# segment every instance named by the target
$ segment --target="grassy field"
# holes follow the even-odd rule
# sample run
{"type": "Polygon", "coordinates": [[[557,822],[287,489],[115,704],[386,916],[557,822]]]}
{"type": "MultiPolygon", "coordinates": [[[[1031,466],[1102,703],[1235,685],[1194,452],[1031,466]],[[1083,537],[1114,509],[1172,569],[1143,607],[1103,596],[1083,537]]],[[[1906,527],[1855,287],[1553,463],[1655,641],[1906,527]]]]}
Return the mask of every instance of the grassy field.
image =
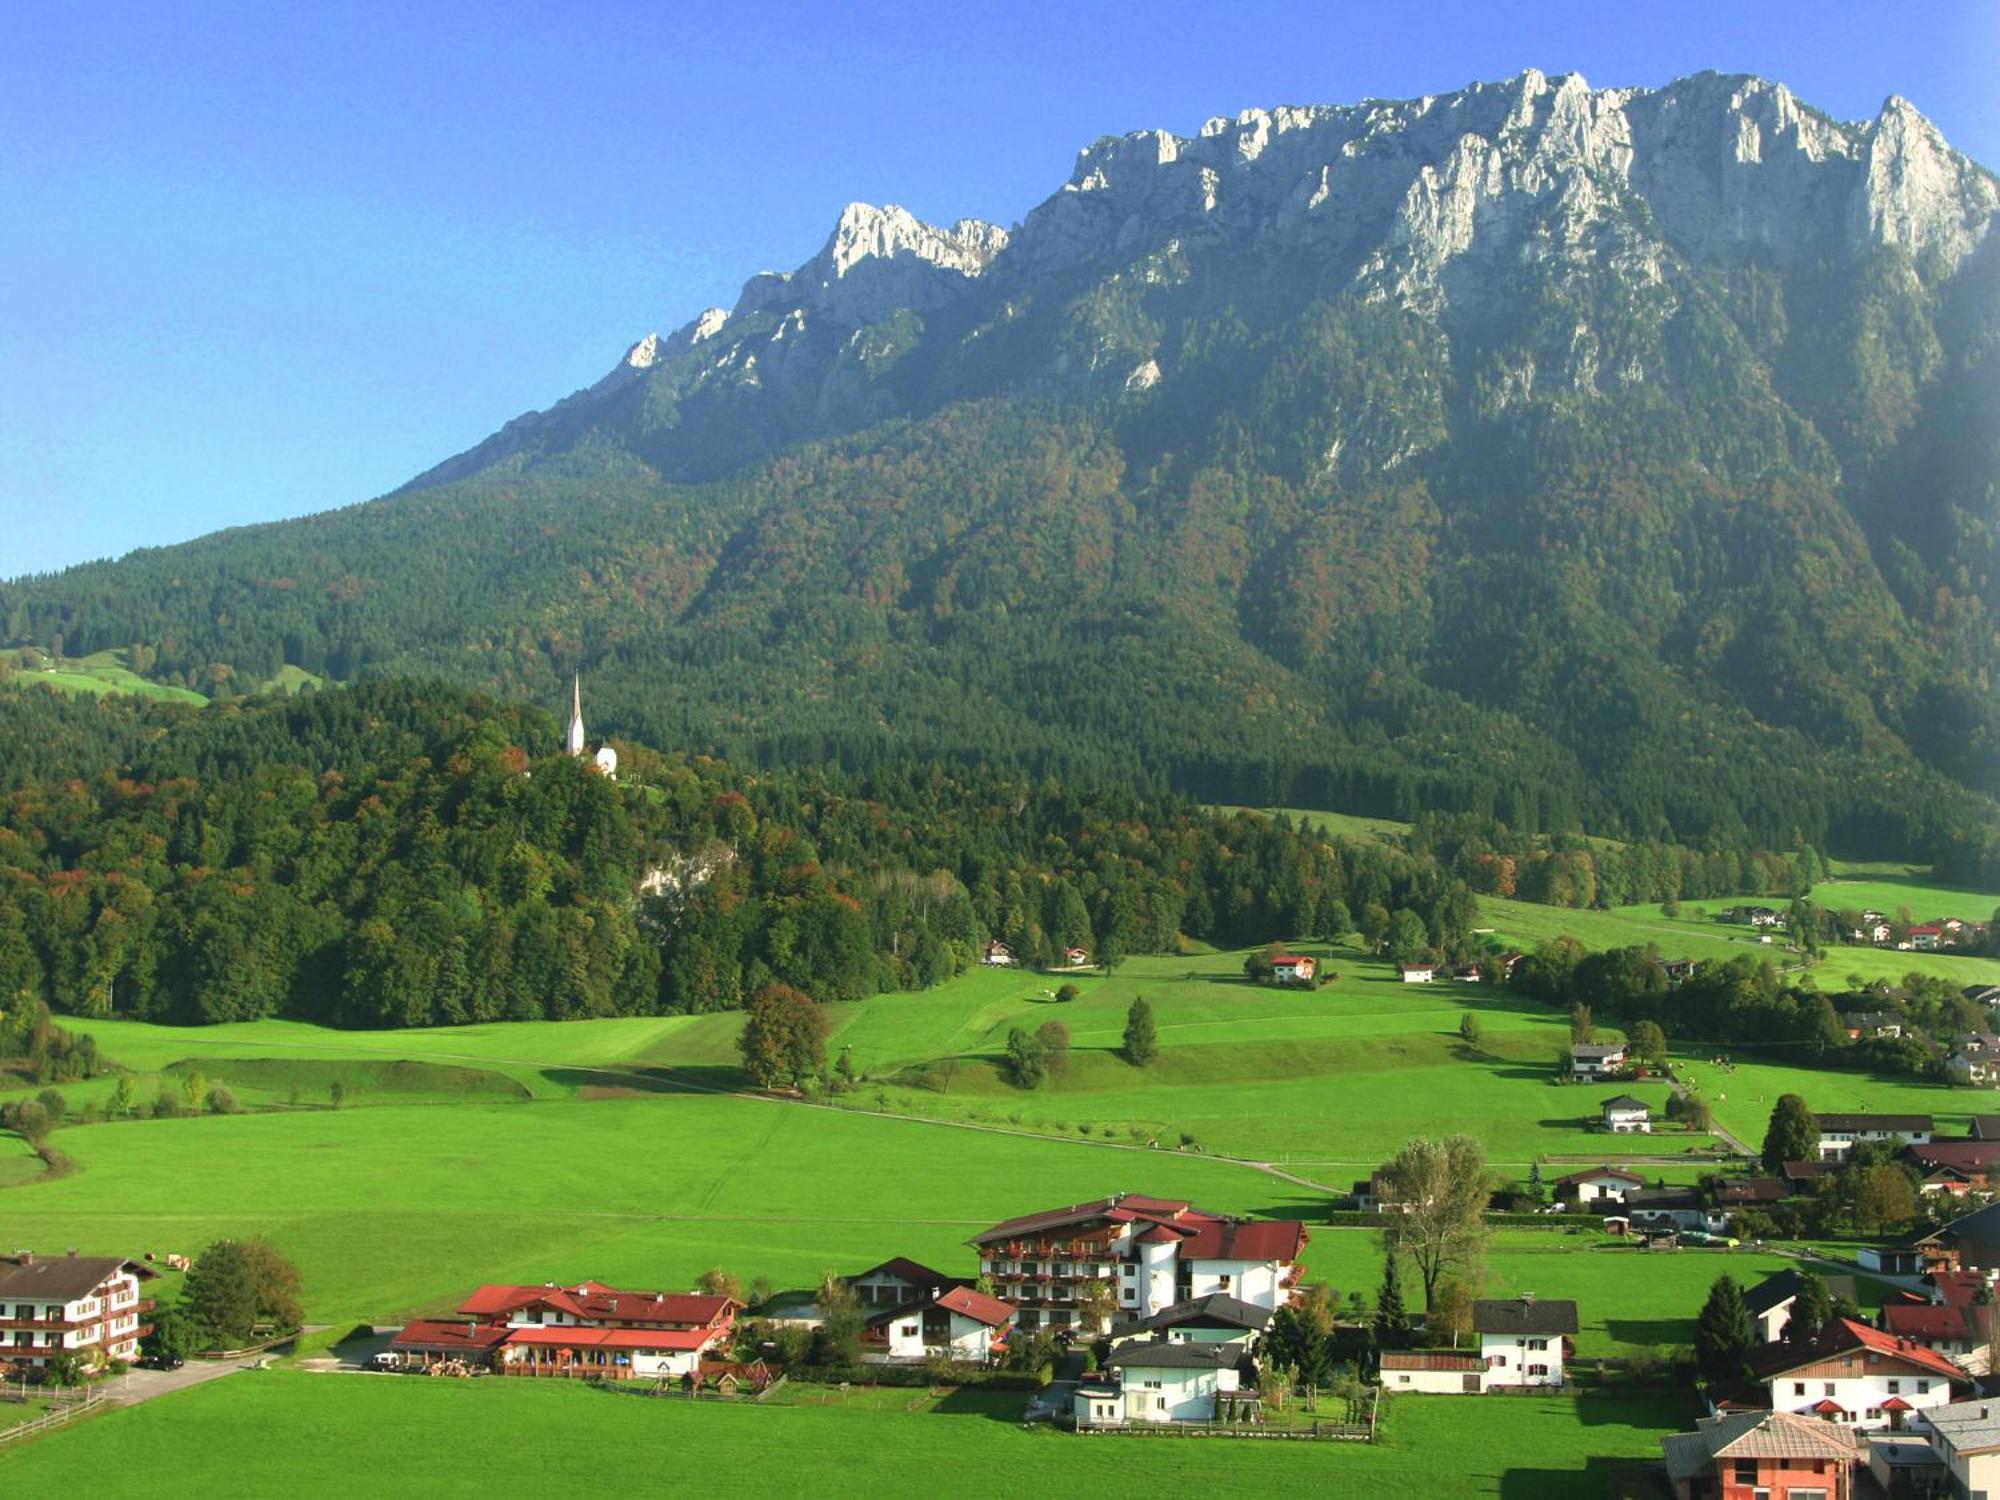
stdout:
{"type": "Polygon", "coordinates": [[[1657,1458],[1662,1434],[1691,1425],[1692,1411],[1684,1398],[1557,1397],[1480,1400],[1401,1396],[1385,1408],[1382,1442],[1372,1445],[1083,1438],[1021,1428],[986,1401],[948,1398],[919,1413],[853,1407],[695,1404],[638,1398],[546,1383],[250,1372],[79,1425],[0,1456],[0,1488],[20,1494],[54,1494],[89,1473],[92,1492],[112,1496],[268,1493],[293,1495],[571,1493],[581,1487],[580,1462],[594,1474],[609,1464],[656,1455],[715,1494],[929,1496],[992,1493],[997,1475],[1008,1492],[1070,1494],[1161,1488],[1246,1497],[1309,1487],[1386,1497],[1498,1497],[1502,1500],[1598,1500],[1640,1461],[1657,1458]]]}
{"type": "Polygon", "coordinates": [[[2000,1092],[1956,1088],[1909,1079],[1830,1070],[1758,1060],[1741,1060],[1722,1066],[1707,1058],[1689,1058],[1681,1062],[1688,1080],[1707,1098],[1719,1122],[1754,1146],[1762,1140],[1776,1098],[1785,1093],[1798,1093],[1817,1112],[1919,1113],[1933,1115],[1941,1135],[1964,1135],[1970,1114],[2000,1112],[2000,1092]]]}
{"type": "MultiPolygon", "coordinates": [[[[8,679],[8,686],[40,684],[74,696],[105,697],[114,694],[128,694],[198,704],[209,701],[202,692],[151,681],[129,670],[125,650],[111,649],[80,658],[66,658],[57,663],[43,653],[39,669],[21,669],[8,679]]],[[[253,691],[271,689],[294,695],[309,686],[322,685],[324,679],[301,668],[286,665],[273,677],[251,687],[253,691]]]]}

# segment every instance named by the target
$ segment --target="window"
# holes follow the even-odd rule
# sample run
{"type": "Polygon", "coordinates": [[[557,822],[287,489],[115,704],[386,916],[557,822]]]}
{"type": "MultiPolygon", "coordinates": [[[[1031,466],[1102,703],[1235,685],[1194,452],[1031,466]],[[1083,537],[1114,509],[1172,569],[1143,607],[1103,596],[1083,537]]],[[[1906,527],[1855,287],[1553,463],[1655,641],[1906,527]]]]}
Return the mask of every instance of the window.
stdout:
{"type": "Polygon", "coordinates": [[[1223,1274],[1218,1277],[1219,1289],[1224,1293],[1231,1291],[1232,1277],[1228,1274],[1223,1274]]]}
{"type": "Polygon", "coordinates": [[[1735,1463],[1735,1482],[1739,1484],[1754,1484],[1757,1479],[1757,1464],[1755,1460],[1747,1459],[1737,1459],[1735,1463]]]}
{"type": "Polygon", "coordinates": [[[1155,1399],[1155,1410],[1164,1411],[1167,1407],[1167,1403],[1163,1395],[1155,1399]]]}
{"type": "Polygon", "coordinates": [[[1543,1351],[1549,1347],[1548,1340],[1541,1338],[1537,1338],[1528,1340],[1528,1348],[1532,1350],[1543,1351]]]}
{"type": "Polygon", "coordinates": [[[1823,1385],[1823,1396],[1830,1398],[1835,1396],[1835,1386],[1834,1382],[1825,1382],[1823,1385]]]}
{"type": "Polygon", "coordinates": [[[1891,1379],[1887,1381],[1887,1387],[1888,1393],[1892,1395],[1900,1393],[1900,1385],[1901,1383],[1899,1379],[1891,1379]]]}
{"type": "Polygon", "coordinates": [[[1399,1374],[1397,1378],[1399,1384],[1409,1385],[1411,1379],[1410,1374],[1399,1374]]]}
{"type": "Polygon", "coordinates": [[[1804,1396],[1806,1393],[1806,1387],[1804,1382],[1794,1382],[1793,1389],[1794,1396],[1804,1396]]]}
{"type": "Polygon", "coordinates": [[[1916,1384],[1916,1390],[1918,1395],[1928,1394],[1931,1382],[1927,1379],[1919,1379],[1916,1384]]]}

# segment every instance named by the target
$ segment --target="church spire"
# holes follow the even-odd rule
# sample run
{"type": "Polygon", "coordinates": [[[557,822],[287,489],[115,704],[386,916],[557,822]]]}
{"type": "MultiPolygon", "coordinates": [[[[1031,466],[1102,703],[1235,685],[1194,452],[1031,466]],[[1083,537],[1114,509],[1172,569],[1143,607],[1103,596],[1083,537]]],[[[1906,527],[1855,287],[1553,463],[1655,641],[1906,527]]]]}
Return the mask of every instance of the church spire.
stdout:
{"type": "Polygon", "coordinates": [[[574,755],[583,755],[585,747],[585,731],[581,710],[580,687],[580,674],[574,674],[573,679],[573,716],[569,726],[566,744],[567,751],[574,755]]]}

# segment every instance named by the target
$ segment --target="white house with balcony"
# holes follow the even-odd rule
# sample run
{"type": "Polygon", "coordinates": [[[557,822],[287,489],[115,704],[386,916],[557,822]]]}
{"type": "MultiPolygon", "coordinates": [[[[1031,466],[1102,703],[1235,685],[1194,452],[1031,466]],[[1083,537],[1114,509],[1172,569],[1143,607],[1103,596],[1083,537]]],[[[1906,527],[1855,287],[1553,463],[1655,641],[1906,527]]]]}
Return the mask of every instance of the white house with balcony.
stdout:
{"type": "Polygon", "coordinates": [[[136,1361],[139,1341],[151,1328],[142,1320],[154,1303],[141,1296],[141,1283],[156,1274],[143,1264],[123,1259],[69,1254],[55,1258],[25,1252],[0,1259],[0,1373],[17,1374],[46,1366],[56,1355],[73,1355],[89,1368],[136,1361]]]}

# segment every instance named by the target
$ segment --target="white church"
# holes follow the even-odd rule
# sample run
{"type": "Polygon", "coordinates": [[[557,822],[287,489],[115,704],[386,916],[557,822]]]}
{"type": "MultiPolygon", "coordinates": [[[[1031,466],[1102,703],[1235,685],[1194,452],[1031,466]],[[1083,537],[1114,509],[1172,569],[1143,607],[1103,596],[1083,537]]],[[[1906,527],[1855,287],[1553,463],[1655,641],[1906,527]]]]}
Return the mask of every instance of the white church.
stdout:
{"type": "MultiPolygon", "coordinates": [[[[573,710],[566,741],[566,748],[570,754],[581,758],[587,754],[585,727],[581,711],[580,673],[573,676],[573,710]]],[[[594,767],[606,777],[615,779],[619,760],[614,749],[606,743],[600,746],[591,757],[594,767]]]]}

